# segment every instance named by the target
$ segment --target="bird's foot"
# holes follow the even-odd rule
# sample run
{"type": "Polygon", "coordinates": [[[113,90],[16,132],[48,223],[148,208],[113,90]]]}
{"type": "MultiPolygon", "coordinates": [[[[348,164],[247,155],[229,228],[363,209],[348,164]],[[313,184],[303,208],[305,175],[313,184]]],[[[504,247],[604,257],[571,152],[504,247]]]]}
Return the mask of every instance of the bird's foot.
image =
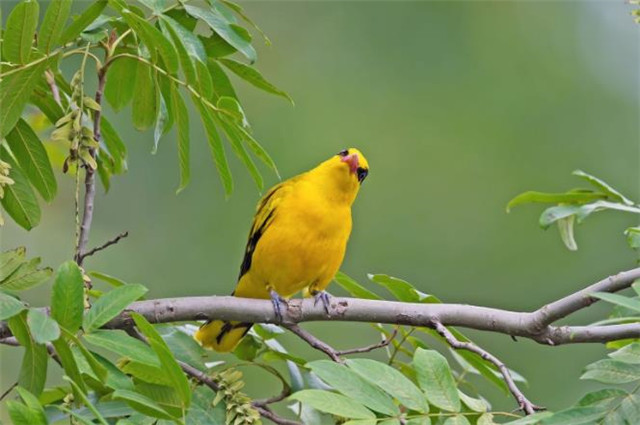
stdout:
{"type": "Polygon", "coordinates": [[[287,300],[278,294],[274,289],[269,290],[270,296],[274,309],[275,314],[278,322],[281,323],[283,322],[282,309],[282,305],[288,308],[288,304],[287,300]]]}
{"type": "Polygon", "coordinates": [[[330,294],[327,292],[323,290],[324,291],[314,291],[310,294],[314,296],[314,306],[316,306],[319,301],[321,301],[328,316],[329,314],[330,316],[330,294]]]}

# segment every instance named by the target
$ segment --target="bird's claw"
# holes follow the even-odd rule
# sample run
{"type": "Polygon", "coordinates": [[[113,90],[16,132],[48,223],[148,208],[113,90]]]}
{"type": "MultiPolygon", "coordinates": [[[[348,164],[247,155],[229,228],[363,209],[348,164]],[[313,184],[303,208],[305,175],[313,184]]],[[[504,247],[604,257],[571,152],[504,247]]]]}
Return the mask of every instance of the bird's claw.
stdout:
{"type": "Polygon", "coordinates": [[[321,301],[328,316],[329,314],[330,316],[330,297],[329,293],[323,290],[324,291],[318,291],[312,294],[314,297],[314,307],[317,305],[318,301],[321,301]]]}
{"type": "Polygon", "coordinates": [[[269,290],[270,296],[274,309],[274,310],[278,323],[283,323],[282,308],[283,303],[287,308],[288,306],[287,300],[281,296],[274,290],[269,290]]]}

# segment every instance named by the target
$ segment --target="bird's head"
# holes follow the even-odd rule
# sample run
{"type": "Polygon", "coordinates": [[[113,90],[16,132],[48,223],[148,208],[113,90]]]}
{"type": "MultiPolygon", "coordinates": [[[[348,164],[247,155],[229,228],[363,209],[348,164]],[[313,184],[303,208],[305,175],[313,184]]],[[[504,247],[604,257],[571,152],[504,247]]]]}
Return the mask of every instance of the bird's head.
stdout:
{"type": "Polygon", "coordinates": [[[331,195],[345,200],[350,204],[355,198],[362,183],[368,175],[369,170],[369,166],[367,161],[363,154],[356,148],[349,148],[341,151],[318,166],[312,173],[318,176],[324,182],[323,186],[329,189],[331,195]]]}

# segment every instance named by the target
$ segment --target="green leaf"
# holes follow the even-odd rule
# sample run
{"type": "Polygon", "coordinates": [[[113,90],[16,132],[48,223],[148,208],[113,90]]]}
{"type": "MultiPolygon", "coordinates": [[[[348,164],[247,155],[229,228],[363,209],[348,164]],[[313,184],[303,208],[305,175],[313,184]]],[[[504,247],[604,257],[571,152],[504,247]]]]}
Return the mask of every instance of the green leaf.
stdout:
{"type": "Polygon", "coordinates": [[[164,373],[162,368],[146,364],[133,361],[128,361],[121,368],[122,372],[135,378],[149,383],[168,386],[172,385],[171,379],[164,373]]]}
{"type": "Polygon", "coordinates": [[[228,119],[236,124],[242,125],[243,127],[247,127],[248,125],[245,114],[237,100],[231,97],[222,96],[217,99],[217,108],[221,110],[228,119]]]}
{"type": "Polygon", "coordinates": [[[471,410],[475,412],[487,412],[490,406],[488,406],[486,402],[482,399],[475,398],[468,395],[458,389],[457,391],[461,401],[471,410]]]}
{"type": "MultiPolygon", "coordinates": [[[[68,339],[63,336],[52,342],[65,373],[78,385],[81,391],[86,392],[86,388],[83,380],[72,352],[70,348],[70,343],[68,339]]],[[[79,397],[81,396],[74,391],[74,396],[79,397]]]]}
{"type": "Polygon", "coordinates": [[[533,191],[529,191],[518,195],[509,201],[506,208],[507,212],[516,206],[528,203],[549,203],[553,204],[568,203],[574,204],[577,203],[585,203],[600,199],[606,199],[606,194],[592,191],[571,191],[563,193],[548,193],[533,191]]]}
{"type": "Polygon", "coordinates": [[[27,390],[18,386],[16,390],[28,408],[32,410],[36,414],[37,422],[33,425],[42,423],[43,424],[47,424],[47,421],[44,409],[41,403],[36,396],[27,390]]]}
{"type": "Polygon", "coordinates": [[[62,264],[58,270],[53,286],[51,308],[51,317],[57,321],[59,325],[68,330],[69,332],[74,333],[81,327],[84,308],[84,284],[81,272],[76,263],[71,261],[62,264]]]}
{"type": "Polygon", "coordinates": [[[222,128],[227,136],[227,138],[234,152],[248,170],[254,181],[258,190],[262,191],[264,187],[264,182],[262,176],[242,143],[242,139],[237,130],[236,126],[223,117],[219,120],[216,120],[222,128]]]}
{"type": "Polygon", "coordinates": [[[237,50],[216,33],[214,32],[208,37],[198,36],[202,43],[205,49],[207,55],[210,60],[228,56],[237,52],[237,50]]]}
{"type": "Polygon", "coordinates": [[[176,358],[177,359],[194,367],[202,371],[206,371],[207,369],[203,360],[206,355],[206,351],[195,341],[193,337],[173,328],[171,332],[162,335],[163,338],[176,358]]]}
{"type": "Polygon", "coordinates": [[[114,60],[108,68],[104,92],[106,99],[116,112],[120,111],[123,108],[131,101],[135,93],[139,93],[136,86],[136,79],[134,77],[139,70],[139,67],[143,64],[132,58],[124,56],[114,60]]]}
{"type": "Polygon", "coordinates": [[[70,13],[72,2],[72,0],[60,0],[49,3],[38,34],[38,48],[48,54],[54,47],[56,47],[61,36],[70,13]]]}
{"type": "Polygon", "coordinates": [[[205,9],[185,4],[184,8],[190,15],[203,21],[217,34],[228,43],[248,58],[253,64],[257,57],[255,50],[249,41],[242,37],[225,17],[213,8],[205,9]]]}
{"type": "Polygon", "coordinates": [[[71,24],[64,30],[60,39],[60,44],[65,44],[77,38],[83,30],[97,19],[107,5],[107,0],[94,0],[87,9],[82,12],[82,14],[75,18],[71,24]]]}
{"type": "Polygon", "coordinates": [[[476,425],[496,425],[496,422],[494,422],[494,417],[492,413],[483,413],[477,420],[476,425]]]}
{"type": "Polygon", "coordinates": [[[30,230],[39,224],[41,213],[36,197],[27,179],[4,146],[0,146],[0,158],[11,165],[9,176],[15,183],[4,187],[4,197],[0,199],[0,202],[5,210],[12,218],[15,222],[26,230],[30,230]]]}
{"type": "Polygon", "coordinates": [[[0,320],[5,320],[16,315],[26,308],[24,303],[13,297],[5,293],[0,292],[0,320]]]}
{"type": "Polygon", "coordinates": [[[32,409],[25,405],[21,403],[11,400],[6,402],[7,409],[13,425],[47,425],[46,418],[44,418],[44,423],[36,410],[32,409]]]}
{"type": "Polygon", "coordinates": [[[180,183],[177,192],[179,192],[186,187],[190,180],[190,167],[189,163],[190,149],[189,122],[189,117],[186,105],[178,89],[172,84],[170,85],[171,97],[171,101],[173,105],[173,110],[175,114],[175,120],[177,124],[178,150],[180,170],[180,183]]]}
{"type": "Polygon", "coordinates": [[[107,421],[100,413],[91,402],[80,386],[69,377],[67,376],[63,376],[63,379],[70,383],[71,385],[80,396],[81,399],[84,404],[95,416],[98,421],[103,425],[110,425],[107,421]]]}
{"type": "Polygon", "coordinates": [[[417,417],[409,419],[406,421],[406,425],[431,425],[431,422],[430,417],[426,416],[422,416],[424,417],[417,417]]]}
{"type": "Polygon", "coordinates": [[[167,38],[172,40],[178,55],[179,61],[188,84],[194,87],[198,87],[198,82],[195,69],[194,64],[185,47],[182,40],[173,27],[169,22],[170,18],[162,16],[160,22],[160,27],[167,38]]]}
{"type": "Polygon", "coordinates": [[[218,60],[226,67],[239,77],[256,87],[267,92],[284,98],[293,104],[294,104],[293,100],[287,93],[273,85],[264,78],[261,73],[254,68],[231,59],[226,58],[222,58],[218,60]]]}
{"type": "MultiPolygon", "coordinates": [[[[204,63],[207,61],[207,55],[204,47],[200,39],[191,31],[186,28],[177,21],[166,15],[162,15],[161,19],[168,23],[186,50],[188,55],[204,63]]],[[[174,42],[174,44],[178,44],[174,42]]]]}
{"type": "Polygon", "coordinates": [[[600,299],[610,303],[624,307],[632,310],[636,312],[640,312],[640,300],[635,299],[616,294],[600,292],[590,294],[592,297],[600,299]]]}
{"type": "Polygon", "coordinates": [[[240,126],[238,126],[237,129],[242,135],[244,140],[248,145],[253,152],[261,161],[275,172],[276,176],[280,179],[279,173],[275,163],[263,147],[251,136],[247,130],[240,126]]]}
{"type": "Polygon", "coordinates": [[[620,421],[626,420],[628,424],[637,423],[640,418],[640,396],[637,394],[630,394],[623,399],[619,409],[618,408],[618,413],[622,413],[622,417],[620,421]]]}
{"type": "Polygon", "coordinates": [[[443,425],[470,425],[470,423],[467,418],[463,415],[456,415],[447,418],[443,425]]]}
{"type": "Polygon", "coordinates": [[[558,206],[552,207],[546,209],[541,215],[539,219],[539,225],[544,229],[548,228],[552,224],[557,221],[574,215],[580,210],[580,206],[574,205],[562,205],[558,206]]]}
{"type": "Polygon", "coordinates": [[[166,0],[139,0],[140,2],[141,3],[150,9],[155,13],[153,14],[160,14],[166,6],[166,0]]]}
{"type": "Polygon", "coordinates": [[[633,202],[624,196],[619,192],[613,188],[608,184],[602,180],[583,171],[579,170],[575,170],[572,174],[581,178],[585,180],[606,194],[607,194],[610,199],[620,202],[630,206],[634,204],[633,202]]]}
{"type": "Polygon", "coordinates": [[[592,379],[602,383],[617,384],[632,382],[640,379],[640,365],[624,363],[616,360],[607,359],[603,359],[587,366],[585,372],[579,379],[592,379]]]}
{"type": "Polygon", "coordinates": [[[102,114],[101,119],[101,130],[102,138],[106,146],[114,161],[114,173],[120,173],[126,169],[125,161],[127,152],[125,144],[120,137],[109,121],[102,114]]]}
{"type": "Polygon", "coordinates": [[[43,283],[49,279],[53,272],[51,268],[37,268],[41,260],[38,256],[22,264],[8,277],[0,283],[0,289],[15,291],[25,290],[36,286],[43,283]]]}
{"type": "Polygon", "coordinates": [[[383,274],[369,274],[368,276],[370,280],[384,287],[396,297],[399,301],[416,303],[421,302],[439,302],[435,297],[421,292],[416,289],[409,283],[403,280],[383,274]]]}
{"type": "Polygon", "coordinates": [[[149,66],[142,62],[137,62],[136,74],[135,95],[133,100],[132,113],[132,118],[134,126],[137,130],[143,131],[152,126],[155,121],[158,114],[159,104],[158,88],[156,83],[155,74],[149,66]]]}
{"type": "Polygon", "coordinates": [[[14,126],[18,121],[38,82],[43,76],[44,71],[48,68],[51,62],[54,59],[44,60],[36,64],[15,72],[2,78],[0,82],[0,104],[3,106],[0,109],[0,138],[4,137],[14,126]]]}
{"type": "Polygon", "coordinates": [[[206,63],[211,77],[214,88],[214,93],[216,97],[224,96],[231,97],[237,99],[236,93],[228,77],[222,68],[216,60],[209,58],[206,63]]]}
{"type": "Polygon", "coordinates": [[[39,108],[41,112],[45,114],[48,120],[52,123],[57,122],[64,114],[62,108],[50,94],[42,90],[41,87],[36,87],[31,96],[29,102],[39,108]]]}
{"type": "Polygon", "coordinates": [[[26,121],[20,118],[14,128],[6,135],[6,139],[11,150],[18,162],[22,170],[26,175],[31,183],[38,191],[45,201],[51,202],[55,196],[57,189],[56,180],[48,157],[46,151],[42,142],[26,121]]]}
{"type": "Polygon", "coordinates": [[[135,391],[140,394],[147,397],[157,403],[162,408],[171,415],[175,417],[182,417],[185,410],[180,397],[176,389],[170,386],[156,384],[144,382],[137,382],[135,386],[135,391]]]}
{"type": "Polygon", "coordinates": [[[125,331],[119,330],[96,330],[90,334],[86,334],[83,336],[86,341],[92,344],[110,351],[122,356],[138,362],[154,366],[159,366],[160,364],[152,349],[141,341],[128,335],[125,331]]]}
{"type": "Polygon", "coordinates": [[[233,183],[232,178],[221,139],[217,131],[214,121],[208,108],[200,99],[194,98],[193,100],[195,105],[198,110],[206,132],[208,141],[216,168],[220,177],[227,197],[230,196],[233,190],[233,183]]]}
{"type": "Polygon", "coordinates": [[[456,412],[460,410],[460,400],[450,368],[445,358],[436,351],[419,348],[415,351],[412,363],[416,371],[419,385],[423,389],[430,404],[447,411],[456,412]]]}
{"type": "Polygon", "coordinates": [[[88,273],[92,278],[96,278],[105,282],[114,287],[117,287],[122,286],[127,284],[127,283],[117,278],[101,272],[96,271],[92,271],[88,273]]]}
{"type": "Polygon", "coordinates": [[[21,314],[11,317],[8,321],[9,328],[18,341],[25,348],[18,379],[18,382],[20,386],[28,390],[36,396],[40,394],[43,390],[47,374],[48,360],[48,353],[45,345],[35,343],[29,332],[26,320],[26,312],[22,312],[21,314]]]}
{"type": "Polygon", "coordinates": [[[135,284],[128,284],[114,289],[99,298],[92,306],[83,319],[83,328],[85,332],[90,333],[101,327],[119,314],[133,302],[138,299],[148,291],[143,285],[135,284]]]}
{"type": "Polygon", "coordinates": [[[378,387],[370,383],[345,366],[328,360],[320,360],[306,364],[319,378],[338,391],[350,398],[377,412],[391,416],[396,416],[400,414],[398,407],[394,404],[392,399],[378,387]]]}
{"type": "Polygon", "coordinates": [[[188,380],[179,365],[174,358],[169,348],[158,332],[154,328],[144,317],[136,313],[131,313],[131,316],[135,322],[139,330],[146,336],[151,347],[156,353],[164,371],[173,383],[185,407],[189,407],[191,396],[191,391],[188,380]]]}
{"type": "Polygon", "coordinates": [[[609,357],[622,362],[627,363],[636,364],[640,364],[640,342],[634,342],[614,352],[609,354],[609,357]]]}
{"type": "Polygon", "coordinates": [[[369,359],[351,359],[347,361],[348,367],[366,380],[378,386],[405,406],[410,409],[425,413],[429,411],[424,394],[410,380],[397,370],[390,366],[384,363],[369,359]]]}
{"type": "Polygon", "coordinates": [[[605,210],[614,210],[628,212],[636,214],[640,214],[640,208],[623,204],[604,201],[597,201],[592,203],[581,205],[571,205],[567,206],[563,205],[549,208],[542,213],[539,222],[541,227],[546,228],[556,221],[563,218],[573,215],[577,216],[576,217],[579,224],[581,222],[593,213],[605,210]]]}
{"type": "Polygon", "coordinates": [[[382,300],[382,298],[362,286],[357,282],[344,273],[339,271],[336,274],[334,278],[335,282],[339,285],[351,295],[355,297],[363,299],[382,300]]]}
{"type": "Polygon", "coordinates": [[[561,238],[566,247],[571,251],[575,251],[578,249],[577,244],[574,237],[574,229],[575,215],[570,216],[566,217],[559,220],[557,222],[558,227],[561,238]]]}
{"type": "Polygon", "coordinates": [[[65,338],[66,339],[72,342],[71,349],[81,372],[90,376],[96,380],[101,384],[107,379],[107,370],[96,358],[93,353],[84,346],[76,335],[63,328],[62,331],[65,338]]]}
{"type": "Polygon", "coordinates": [[[510,425],[532,425],[537,424],[543,419],[548,418],[553,416],[553,412],[544,411],[546,412],[540,412],[529,415],[508,423],[510,425]]]}
{"type": "Polygon", "coordinates": [[[174,418],[155,402],[149,398],[133,391],[118,389],[112,393],[112,398],[118,400],[124,400],[136,410],[146,415],[163,419],[172,419],[174,418]]]}
{"type": "Polygon", "coordinates": [[[626,391],[619,389],[611,388],[608,388],[588,393],[579,400],[577,404],[579,406],[587,406],[592,405],[599,406],[603,406],[607,407],[613,402],[619,399],[628,395],[626,391]]]}
{"type": "Polygon", "coordinates": [[[29,60],[35,32],[38,23],[39,11],[39,4],[34,0],[24,0],[16,5],[11,11],[6,22],[6,28],[3,32],[3,60],[18,64],[26,64],[29,60]]]}
{"type": "Polygon", "coordinates": [[[160,106],[159,104],[158,115],[156,119],[154,131],[154,144],[152,150],[152,154],[156,154],[160,139],[162,138],[162,136],[168,132],[169,113],[165,99],[161,91],[159,98],[160,106]]]}
{"type": "Polygon", "coordinates": [[[289,396],[288,400],[296,400],[308,405],[320,411],[347,418],[364,419],[371,419],[375,418],[375,414],[359,403],[347,397],[327,391],[311,389],[299,391],[289,396]]]}
{"type": "Polygon", "coordinates": [[[179,66],[179,60],[176,51],[171,43],[164,37],[160,31],[144,19],[138,16],[127,9],[123,9],[122,15],[125,20],[141,39],[151,53],[152,61],[157,63],[157,58],[155,54],[156,49],[158,51],[167,70],[171,74],[177,73],[179,66]]]}
{"type": "Polygon", "coordinates": [[[50,318],[46,313],[39,309],[32,308],[28,310],[27,319],[27,323],[30,329],[31,334],[35,342],[42,344],[58,339],[60,335],[60,329],[56,321],[50,318]]]}
{"type": "Polygon", "coordinates": [[[202,62],[196,59],[195,63],[195,67],[197,76],[198,85],[197,86],[201,95],[208,99],[212,99],[214,92],[213,81],[210,74],[207,66],[202,62]]]}
{"type": "Polygon", "coordinates": [[[600,408],[594,407],[572,407],[555,413],[551,416],[542,420],[539,425],[573,425],[592,424],[594,420],[601,418],[606,412],[600,408]]]}
{"type": "Polygon", "coordinates": [[[632,249],[640,249],[640,226],[636,227],[630,227],[626,229],[624,233],[627,237],[627,241],[629,245],[632,249]]]}
{"type": "Polygon", "coordinates": [[[5,251],[0,254],[0,282],[4,281],[7,277],[13,273],[25,260],[26,248],[24,247],[19,247],[12,250],[5,251]]]}
{"type": "MultiPolygon", "coordinates": [[[[114,364],[109,360],[95,352],[91,352],[96,360],[107,373],[104,383],[110,388],[115,389],[123,389],[132,390],[134,387],[133,383],[130,377],[126,375],[114,364]]],[[[100,406],[97,407],[100,411],[100,406]]]]}

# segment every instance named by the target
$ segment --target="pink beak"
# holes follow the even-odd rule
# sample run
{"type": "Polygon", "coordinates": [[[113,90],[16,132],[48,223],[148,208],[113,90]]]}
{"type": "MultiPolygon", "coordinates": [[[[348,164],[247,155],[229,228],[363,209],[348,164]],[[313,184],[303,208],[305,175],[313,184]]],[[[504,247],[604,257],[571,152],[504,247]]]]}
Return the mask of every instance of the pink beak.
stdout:
{"type": "Polygon", "coordinates": [[[347,155],[343,157],[341,157],[341,162],[346,162],[349,166],[351,173],[355,174],[359,166],[359,160],[358,155],[354,153],[354,154],[347,155]]]}

